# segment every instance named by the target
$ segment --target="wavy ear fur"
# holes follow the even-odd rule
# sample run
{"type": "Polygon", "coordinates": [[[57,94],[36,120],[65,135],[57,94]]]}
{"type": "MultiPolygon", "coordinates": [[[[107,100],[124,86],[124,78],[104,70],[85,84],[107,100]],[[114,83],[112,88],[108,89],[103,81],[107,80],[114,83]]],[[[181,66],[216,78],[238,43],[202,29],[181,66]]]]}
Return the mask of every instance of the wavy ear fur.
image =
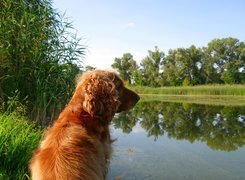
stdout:
{"type": "Polygon", "coordinates": [[[95,71],[91,72],[88,72],[81,76],[81,84],[80,84],[83,88],[83,101],[82,105],[84,110],[90,114],[92,116],[98,116],[106,119],[107,120],[111,120],[120,105],[118,93],[114,84],[113,81],[115,77],[115,74],[111,72],[105,71],[95,71]]]}

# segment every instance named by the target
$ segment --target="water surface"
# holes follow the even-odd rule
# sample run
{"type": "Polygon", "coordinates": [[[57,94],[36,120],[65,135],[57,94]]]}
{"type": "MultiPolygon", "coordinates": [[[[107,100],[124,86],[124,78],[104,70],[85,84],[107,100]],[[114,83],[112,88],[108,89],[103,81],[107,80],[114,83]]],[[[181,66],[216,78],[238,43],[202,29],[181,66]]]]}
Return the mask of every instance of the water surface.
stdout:
{"type": "Polygon", "coordinates": [[[245,110],[244,106],[230,106],[206,105],[157,101],[144,101],[139,103],[134,109],[127,113],[121,113],[115,117],[112,126],[112,136],[118,140],[114,143],[114,152],[110,167],[108,179],[150,179],[155,180],[160,179],[171,179],[176,180],[180,179],[215,180],[220,179],[222,180],[245,179],[245,110]]]}

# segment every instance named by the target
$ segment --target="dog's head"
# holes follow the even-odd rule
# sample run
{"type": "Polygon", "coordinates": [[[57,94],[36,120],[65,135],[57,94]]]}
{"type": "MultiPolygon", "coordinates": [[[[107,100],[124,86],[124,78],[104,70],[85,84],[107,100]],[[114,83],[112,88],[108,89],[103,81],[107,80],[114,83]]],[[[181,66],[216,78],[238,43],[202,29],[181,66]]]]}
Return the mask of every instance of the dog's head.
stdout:
{"type": "Polygon", "coordinates": [[[133,107],[138,101],[140,99],[138,95],[134,92],[125,87],[123,82],[115,72],[109,71],[97,70],[93,70],[95,71],[90,71],[83,74],[78,80],[77,91],[82,92],[82,106],[84,110],[92,116],[97,116],[105,119],[110,121],[112,119],[116,112],[126,111],[133,107]]]}

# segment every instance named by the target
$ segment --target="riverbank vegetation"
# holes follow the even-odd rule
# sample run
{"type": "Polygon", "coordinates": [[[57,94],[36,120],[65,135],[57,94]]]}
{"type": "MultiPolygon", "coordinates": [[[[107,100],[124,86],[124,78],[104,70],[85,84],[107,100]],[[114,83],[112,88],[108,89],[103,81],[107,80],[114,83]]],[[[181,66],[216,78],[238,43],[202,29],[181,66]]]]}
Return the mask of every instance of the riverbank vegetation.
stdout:
{"type": "Polygon", "coordinates": [[[139,86],[161,87],[164,86],[188,86],[212,84],[245,84],[245,43],[235,38],[230,37],[226,38],[211,40],[205,47],[197,47],[193,45],[188,48],[184,48],[170,49],[166,54],[157,47],[153,51],[149,50],[147,56],[141,60],[139,64],[137,62],[130,53],[124,53],[122,57],[118,58],[115,58],[112,67],[117,70],[122,78],[129,84],[139,86]]]}
{"type": "Polygon", "coordinates": [[[202,95],[221,96],[245,96],[245,85],[220,85],[216,84],[218,85],[206,85],[192,86],[188,86],[168,87],[161,87],[155,88],[151,87],[133,86],[130,88],[141,94],[156,95],[189,95],[187,96],[194,95],[202,95]]]}
{"type": "Polygon", "coordinates": [[[210,95],[161,95],[163,94],[157,95],[152,95],[143,94],[145,95],[141,95],[141,101],[144,102],[152,102],[156,101],[163,102],[169,102],[187,104],[197,104],[217,106],[239,106],[241,107],[245,106],[245,96],[241,97],[242,96],[218,95],[214,95],[216,96],[210,95]]]}
{"type": "Polygon", "coordinates": [[[53,112],[65,105],[70,97],[74,89],[74,81],[75,77],[79,72],[82,65],[81,58],[87,49],[81,44],[81,39],[74,34],[72,25],[70,21],[62,15],[52,8],[52,1],[48,0],[39,0],[35,1],[23,0],[2,0],[0,3],[0,88],[0,103],[7,102],[9,97],[14,97],[18,92],[19,101],[27,107],[31,119],[35,119],[41,122],[48,115],[52,120],[53,112]]]}

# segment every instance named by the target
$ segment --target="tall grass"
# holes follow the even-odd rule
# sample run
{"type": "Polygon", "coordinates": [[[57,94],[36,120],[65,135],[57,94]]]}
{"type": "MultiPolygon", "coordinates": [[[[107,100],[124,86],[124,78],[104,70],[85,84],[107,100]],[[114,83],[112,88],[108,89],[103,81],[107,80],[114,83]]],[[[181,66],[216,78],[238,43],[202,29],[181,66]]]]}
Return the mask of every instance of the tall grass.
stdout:
{"type": "Polygon", "coordinates": [[[201,85],[199,86],[192,86],[172,87],[167,87],[155,88],[138,86],[134,87],[130,87],[133,89],[138,93],[141,94],[149,94],[168,95],[224,95],[241,96],[245,96],[245,85],[201,85]]]}
{"type": "Polygon", "coordinates": [[[30,159],[32,152],[37,146],[38,142],[42,135],[42,131],[34,126],[35,125],[31,123],[24,118],[20,116],[15,113],[7,114],[0,113],[0,179],[9,180],[15,179],[17,180],[28,179],[29,175],[28,174],[28,162],[30,159]]]}

